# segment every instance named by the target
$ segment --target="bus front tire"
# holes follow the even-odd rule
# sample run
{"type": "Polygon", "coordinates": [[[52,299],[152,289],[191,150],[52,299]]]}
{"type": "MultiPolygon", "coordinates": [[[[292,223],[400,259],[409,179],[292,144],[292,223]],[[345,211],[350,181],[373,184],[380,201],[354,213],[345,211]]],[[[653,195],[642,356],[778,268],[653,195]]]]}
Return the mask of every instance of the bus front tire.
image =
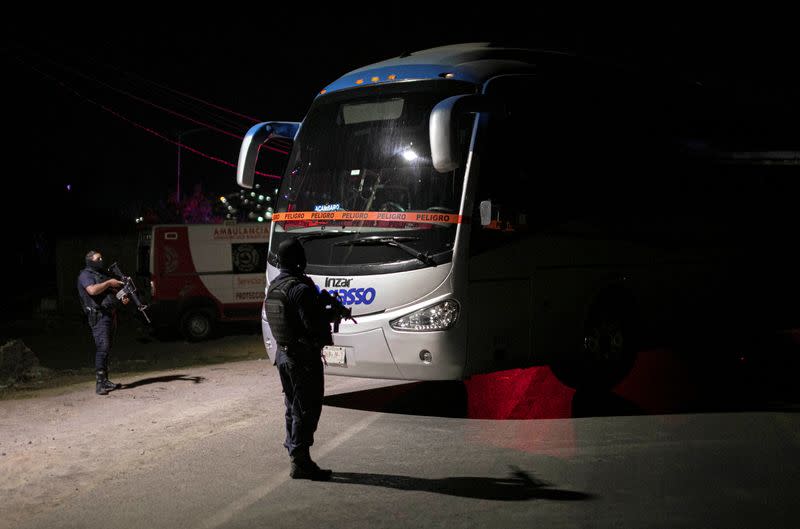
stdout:
{"type": "Polygon", "coordinates": [[[632,311],[623,304],[614,303],[597,307],[592,310],[584,325],[582,340],[578,351],[555,362],[553,366],[553,372],[562,383],[577,390],[609,391],[626,377],[633,367],[637,353],[636,327],[632,311]]]}
{"type": "Polygon", "coordinates": [[[214,320],[213,313],[207,309],[189,309],[183,315],[181,319],[180,327],[182,335],[189,341],[200,341],[208,339],[212,334],[214,326],[214,320]]]}

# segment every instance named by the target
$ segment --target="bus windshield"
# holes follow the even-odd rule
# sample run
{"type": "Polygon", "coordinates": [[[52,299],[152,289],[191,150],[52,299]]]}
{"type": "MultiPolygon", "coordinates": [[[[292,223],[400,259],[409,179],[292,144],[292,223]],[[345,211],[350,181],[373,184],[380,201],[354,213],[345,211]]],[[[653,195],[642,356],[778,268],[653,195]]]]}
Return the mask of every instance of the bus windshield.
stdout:
{"type": "MultiPolygon", "coordinates": [[[[463,167],[452,172],[438,173],[431,164],[429,137],[429,119],[432,108],[444,98],[474,90],[471,85],[448,81],[404,83],[355,89],[320,97],[311,108],[298,134],[280,190],[275,214],[272,248],[288,237],[302,237],[306,250],[309,271],[330,272],[326,267],[335,267],[338,273],[358,273],[358,268],[368,267],[363,273],[392,272],[426,266],[426,259],[415,258],[409,248],[429,257],[428,264],[448,261],[452,252],[463,185],[463,167]],[[386,263],[395,263],[388,268],[376,268],[386,263]]],[[[458,133],[462,154],[466,156],[473,117],[465,120],[458,133]]],[[[273,249],[270,261],[276,263],[273,249]]]]}

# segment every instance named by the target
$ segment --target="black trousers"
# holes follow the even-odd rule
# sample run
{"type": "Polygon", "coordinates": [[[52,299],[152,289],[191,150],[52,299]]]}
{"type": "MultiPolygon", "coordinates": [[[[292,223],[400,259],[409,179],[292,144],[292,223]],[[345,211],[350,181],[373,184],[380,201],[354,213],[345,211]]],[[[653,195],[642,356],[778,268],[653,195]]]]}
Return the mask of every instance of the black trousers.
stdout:
{"type": "Polygon", "coordinates": [[[116,319],[114,314],[93,312],[88,314],[88,320],[94,340],[96,348],[95,361],[95,370],[101,370],[108,371],[108,358],[110,350],[113,344],[113,337],[116,325],[116,319]]]}
{"type": "Polygon", "coordinates": [[[311,352],[300,355],[288,355],[284,352],[279,350],[276,361],[284,395],[286,436],[284,445],[291,456],[309,449],[314,444],[314,434],[317,428],[321,413],[324,394],[324,373],[320,354],[311,352]]]}

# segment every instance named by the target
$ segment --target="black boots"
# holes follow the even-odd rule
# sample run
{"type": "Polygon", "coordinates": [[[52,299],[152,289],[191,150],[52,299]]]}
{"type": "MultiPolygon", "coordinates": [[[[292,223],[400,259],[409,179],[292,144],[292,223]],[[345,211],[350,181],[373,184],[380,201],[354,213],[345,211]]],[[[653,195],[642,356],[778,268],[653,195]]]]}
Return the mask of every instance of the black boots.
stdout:
{"type": "Polygon", "coordinates": [[[101,395],[107,395],[109,391],[119,389],[121,385],[112,382],[108,380],[107,375],[107,371],[102,369],[96,371],[96,394],[101,395]]]}
{"type": "Polygon", "coordinates": [[[316,481],[327,481],[331,479],[333,472],[329,469],[321,469],[311,458],[308,449],[298,449],[291,457],[291,464],[290,477],[293,479],[310,479],[316,481]]]}

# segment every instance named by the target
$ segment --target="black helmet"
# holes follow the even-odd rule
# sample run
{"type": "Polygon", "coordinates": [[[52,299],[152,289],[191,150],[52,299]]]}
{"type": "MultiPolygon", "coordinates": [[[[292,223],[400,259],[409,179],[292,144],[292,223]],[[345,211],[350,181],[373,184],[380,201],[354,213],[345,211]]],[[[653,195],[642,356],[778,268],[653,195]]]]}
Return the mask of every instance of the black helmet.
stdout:
{"type": "Polygon", "coordinates": [[[306,265],[306,261],[305,252],[302,245],[296,238],[293,238],[280,243],[277,253],[280,270],[286,270],[290,272],[304,272],[306,265]]]}

